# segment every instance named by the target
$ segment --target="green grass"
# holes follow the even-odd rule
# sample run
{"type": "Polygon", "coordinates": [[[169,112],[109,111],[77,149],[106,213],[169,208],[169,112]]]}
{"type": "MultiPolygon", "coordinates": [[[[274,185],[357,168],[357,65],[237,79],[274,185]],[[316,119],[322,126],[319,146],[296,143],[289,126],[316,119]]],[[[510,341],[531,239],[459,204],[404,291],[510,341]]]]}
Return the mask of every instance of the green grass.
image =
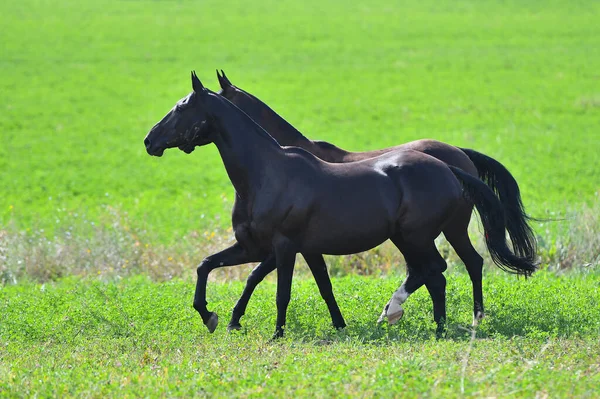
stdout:
{"type": "Polygon", "coordinates": [[[399,283],[397,278],[348,277],[333,280],[336,297],[349,325],[344,332],[335,332],[313,280],[295,280],[288,318],[287,337],[278,343],[268,342],[275,325],[274,282],[266,282],[259,287],[242,321],[244,331],[228,335],[224,327],[234,301],[241,292],[242,283],[210,284],[208,293],[209,307],[219,312],[222,323],[214,334],[209,334],[190,305],[194,286],[192,281],[177,280],[158,284],[141,277],[109,281],[69,279],[49,284],[21,284],[0,289],[0,311],[4,317],[0,327],[0,396],[123,397],[188,397],[192,395],[258,397],[405,396],[459,397],[463,385],[465,396],[491,396],[528,397],[547,394],[553,397],[592,397],[598,384],[600,314],[599,275],[578,273],[565,277],[542,271],[534,278],[526,280],[496,273],[486,275],[484,289],[488,315],[477,331],[478,340],[471,341],[469,330],[472,304],[468,276],[454,273],[448,276],[449,333],[446,339],[435,341],[430,300],[423,289],[407,300],[405,317],[396,325],[379,327],[374,324],[382,306],[399,283]]]}
{"type": "MultiPolygon", "coordinates": [[[[192,396],[291,397],[372,396],[455,397],[464,396],[553,397],[593,397],[600,382],[600,308],[598,262],[598,213],[600,133],[600,3],[581,1],[500,1],[308,2],[262,0],[250,2],[24,0],[0,5],[0,397],[188,397],[192,396]],[[471,286],[461,267],[451,266],[448,273],[449,338],[435,341],[429,296],[422,289],[408,300],[405,318],[396,326],[377,327],[374,322],[401,278],[347,277],[333,279],[337,299],[349,325],[343,332],[332,331],[326,309],[312,280],[295,279],[285,340],[270,343],[275,317],[274,283],[268,280],[256,290],[239,334],[227,334],[223,329],[242,283],[209,283],[208,305],[222,316],[218,332],[210,336],[191,307],[193,266],[205,255],[226,245],[233,191],[214,147],[201,148],[189,156],[173,149],[160,159],[148,157],[141,142],[148,130],[180,98],[190,91],[189,71],[194,68],[207,86],[217,88],[214,69],[223,68],[234,83],[263,99],[310,138],[326,140],[350,150],[376,149],[426,137],[482,151],[505,164],[519,181],[527,209],[536,216],[576,212],[561,228],[538,224],[544,266],[566,265],[576,270],[569,273],[542,271],[525,281],[494,272],[487,274],[483,284],[488,316],[477,329],[477,340],[470,340],[471,286]]],[[[398,276],[400,259],[385,248],[355,257],[328,259],[333,274],[352,272],[398,276]]],[[[246,268],[215,275],[227,281],[245,276],[246,268]]]]}
{"type": "Polygon", "coordinates": [[[600,121],[600,32],[598,3],[565,1],[453,2],[414,1],[373,3],[271,1],[228,3],[212,1],[195,2],[89,1],[30,1],[1,3],[2,51],[0,58],[0,171],[0,221],[22,227],[52,231],[77,214],[97,223],[115,207],[161,241],[174,241],[193,230],[205,231],[213,224],[226,227],[233,191],[214,147],[204,148],[189,156],[172,149],[161,160],[146,155],[142,141],[149,128],[181,97],[190,91],[189,70],[195,68],[208,86],[217,87],[213,69],[222,67],[235,83],[260,97],[311,138],[325,139],[351,150],[375,149],[425,137],[474,148],[498,159],[512,171],[522,187],[527,208],[541,217],[548,211],[562,213],[594,198],[600,187],[600,173],[595,164],[600,147],[598,128],[600,121]]]}

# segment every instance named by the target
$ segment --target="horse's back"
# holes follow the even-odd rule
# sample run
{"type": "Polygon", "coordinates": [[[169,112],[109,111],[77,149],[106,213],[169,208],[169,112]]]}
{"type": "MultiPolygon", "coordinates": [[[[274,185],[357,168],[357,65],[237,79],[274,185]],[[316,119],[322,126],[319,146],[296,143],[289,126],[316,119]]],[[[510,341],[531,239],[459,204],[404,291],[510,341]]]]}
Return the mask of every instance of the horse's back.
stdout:
{"type": "Polygon", "coordinates": [[[412,150],[429,155],[449,165],[457,167],[472,175],[477,176],[477,169],[474,164],[470,159],[460,148],[440,141],[429,139],[422,139],[414,141],[395,147],[397,149],[412,150]]]}
{"type": "Polygon", "coordinates": [[[445,163],[459,168],[472,175],[477,176],[477,169],[469,157],[459,148],[453,145],[431,139],[420,139],[385,149],[363,152],[349,153],[345,158],[344,162],[355,162],[381,156],[386,154],[402,152],[411,150],[429,155],[445,163]]]}

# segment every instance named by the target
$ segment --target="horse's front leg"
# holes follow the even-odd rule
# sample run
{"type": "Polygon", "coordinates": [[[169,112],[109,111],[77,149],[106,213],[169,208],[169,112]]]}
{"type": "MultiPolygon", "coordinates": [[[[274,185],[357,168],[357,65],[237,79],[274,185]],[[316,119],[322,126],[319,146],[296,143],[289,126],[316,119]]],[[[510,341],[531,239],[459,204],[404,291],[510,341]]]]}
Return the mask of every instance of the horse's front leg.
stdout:
{"type": "Polygon", "coordinates": [[[306,254],[302,253],[315,279],[321,295],[328,307],[334,328],[339,329],[346,327],[346,324],[334,296],[331,282],[323,256],[320,254],[306,254]]]}
{"type": "Polygon", "coordinates": [[[436,337],[441,338],[445,335],[446,329],[446,279],[443,273],[436,273],[427,277],[425,285],[429,292],[433,303],[434,320],[437,326],[436,331],[436,337]]]}
{"type": "Polygon", "coordinates": [[[212,334],[218,325],[218,317],[216,313],[211,312],[207,309],[206,292],[206,288],[208,276],[211,271],[217,268],[242,264],[259,261],[261,260],[257,254],[248,254],[238,242],[232,246],[216,254],[209,256],[203,260],[197,269],[197,281],[193,306],[199,313],[205,325],[212,334]]]}
{"type": "Polygon", "coordinates": [[[232,316],[228,326],[228,330],[237,330],[241,329],[240,319],[245,313],[246,308],[252,294],[257,285],[270,273],[276,269],[276,263],[274,254],[269,254],[266,259],[253,269],[248,278],[242,294],[233,309],[232,316]]]}
{"type": "Polygon", "coordinates": [[[276,329],[273,340],[284,336],[284,327],[286,323],[286,314],[290,299],[294,265],[295,265],[296,252],[291,243],[285,238],[281,238],[275,246],[274,244],[277,273],[277,289],[276,298],[277,314],[276,329]]]}

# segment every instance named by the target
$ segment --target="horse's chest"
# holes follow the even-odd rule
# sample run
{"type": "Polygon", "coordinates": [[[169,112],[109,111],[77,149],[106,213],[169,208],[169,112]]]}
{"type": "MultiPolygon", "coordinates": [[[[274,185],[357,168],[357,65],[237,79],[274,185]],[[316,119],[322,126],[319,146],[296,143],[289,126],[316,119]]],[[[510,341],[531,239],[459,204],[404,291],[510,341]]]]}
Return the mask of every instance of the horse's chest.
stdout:
{"type": "Polygon", "coordinates": [[[257,228],[256,224],[249,220],[247,220],[243,223],[238,223],[234,228],[234,232],[236,240],[248,253],[255,254],[266,253],[271,252],[272,246],[271,244],[273,235],[263,228],[257,228]]]}
{"type": "Polygon", "coordinates": [[[248,249],[252,248],[270,251],[272,246],[272,241],[277,225],[276,216],[278,212],[275,208],[270,212],[261,212],[256,209],[249,207],[245,213],[243,220],[239,219],[237,224],[234,227],[236,239],[242,246],[248,249]]]}
{"type": "Polygon", "coordinates": [[[292,239],[297,238],[298,229],[302,227],[305,223],[308,209],[304,200],[297,204],[299,198],[304,198],[298,194],[292,196],[270,193],[266,190],[250,200],[246,202],[245,220],[239,230],[245,230],[245,238],[252,242],[255,246],[265,250],[271,250],[273,239],[276,235],[282,235],[292,239]]]}

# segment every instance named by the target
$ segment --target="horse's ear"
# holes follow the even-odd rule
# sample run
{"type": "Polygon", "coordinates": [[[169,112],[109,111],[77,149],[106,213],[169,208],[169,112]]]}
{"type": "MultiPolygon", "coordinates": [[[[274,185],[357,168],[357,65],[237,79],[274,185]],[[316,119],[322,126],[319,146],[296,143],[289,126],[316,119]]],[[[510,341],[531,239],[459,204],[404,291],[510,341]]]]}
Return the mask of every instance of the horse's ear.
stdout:
{"type": "Polygon", "coordinates": [[[192,85],[194,92],[198,93],[198,94],[202,93],[205,89],[201,82],[194,71],[191,72],[192,85]]]}
{"type": "Polygon", "coordinates": [[[226,76],[223,70],[220,71],[220,74],[218,70],[217,69],[217,74],[220,86],[224,90],[234,85],[232,85],[232,84],[226,76]]]}

